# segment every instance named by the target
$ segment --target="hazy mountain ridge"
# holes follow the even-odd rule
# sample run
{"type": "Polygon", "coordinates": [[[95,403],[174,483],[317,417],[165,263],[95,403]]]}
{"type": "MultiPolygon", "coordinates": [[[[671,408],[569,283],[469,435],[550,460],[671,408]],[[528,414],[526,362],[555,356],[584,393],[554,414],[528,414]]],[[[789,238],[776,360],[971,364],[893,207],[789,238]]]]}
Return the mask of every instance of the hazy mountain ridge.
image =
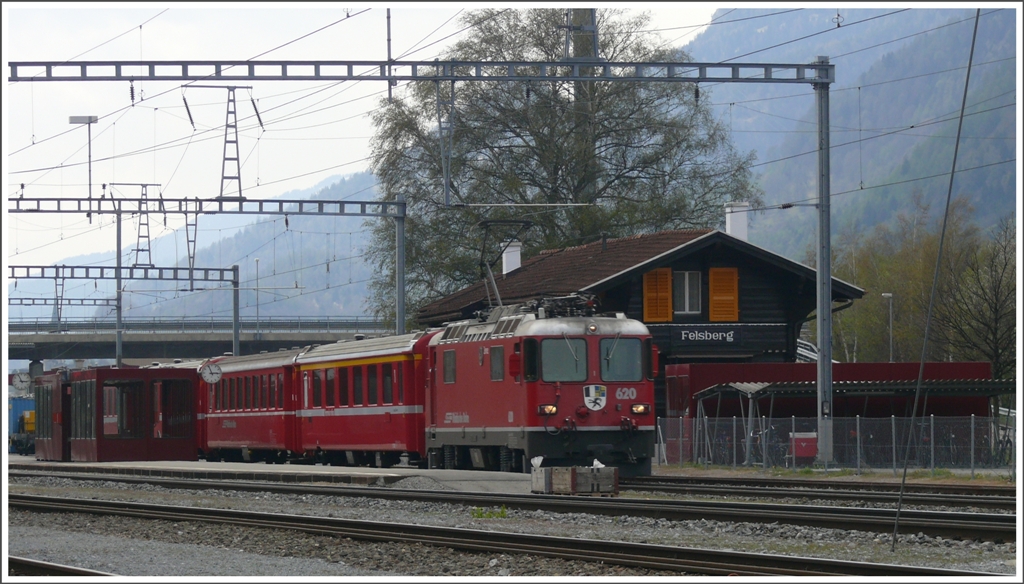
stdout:
{"type": "MultiPolygon", "coordinates": [[[[847,40],[817,43],[831,34],[824,34],[783,47],[785,57],[812,45],[814,55],[838,55],[922,31],[936,29],[892,44],[835,59],[837,80],[830,92],[832,219],[833,233],[865,231],[910,209],[917,190],[937,214],[944,204],[949,171],[973,27],[974,10],[915,9],[860,25],[847,40]],[[876,59],[863,58],[880,49],[886,51],[876,59]],[[912,180],[933,175],[941,175],[931,180],[912,180]],[[951,120],[941,124],[930,124],[935,119],[951,120]],[[914,130],[895,133],[914,124],[914,130]]],[[[806,98],[770,99],[800,93],[787,86],[733,84],[715,86],[711,99],[716,103],[735,98],[765,113],[731,117],[736,147],[757,150],[759,164],[803,153],[812,153],[757,168],[767,204],[813,201],[816,197],[816,117],[813,91],[805,88],[806,98]],[[745,89],[741,98],[733,88],[745,89]]],[[[1016,141],[1015,98],[1015,11],[1004,10],[982,15],[969,90],[967,113],[995,110],[965,117],[957,167],[961,170],[1013,159],[1016,141]]],[[[741,46],[732,53],[741,54],[750,46],[767,47],[819,31],[832,11],[822,8],[756,19],[708,30],[686,47],[697,60],[722,60],[727,31],[741,46]]],[[[1015,163],[1007,163],[975,171],[957,172],[953,196],[969,197],[975,207],[975,222],[984,229],[1015,208],[1015,163]]],[[[752,215],[750,237],[753,242],[800,261],[814,241],[817,217],[813,207],[804,206],[752,215]]],[[[774,49],[766,59],[753,55],[743,62],[809,62],[813,57],[778,58],[774,49]]],[[[845,10],[848,22],[893,11],[845,10]]],[[[741,18],[771,11],[737,11],[725,18],[741,18]]],[[[729,122],[728,105],[718,108],[720,118],[729,122]]]]}

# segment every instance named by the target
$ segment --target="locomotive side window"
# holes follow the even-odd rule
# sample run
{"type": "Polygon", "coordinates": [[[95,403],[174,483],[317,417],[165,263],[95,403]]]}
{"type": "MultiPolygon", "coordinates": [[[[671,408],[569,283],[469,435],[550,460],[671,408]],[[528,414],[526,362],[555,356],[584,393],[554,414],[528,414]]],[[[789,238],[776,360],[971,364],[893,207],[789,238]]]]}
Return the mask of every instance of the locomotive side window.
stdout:
{"type": "Polygon", "coordinates": [[[394,363],[385,363],[381,365],[382,371],[382,387],[383,403],[388,404],[393,402],[393,375],[394,363]]]}
{"type": "Polygon", "coordinates": [[[542,339],[540,361],[542,373],[542,379],[547,382],[572,382],[585,381],[587,377],[587,353],[586,340],[579,338],[569,338],[565,335],[561,339],[542,339]]]}
{"type": "Polygon", "coordinates": [[[352,386],[353,392],[353,405],[358,406],[364,405],[363,400],[363,367],[353,367],[353,374],[352,386]]]}
{"type": "Polygon", "coordinates": [[[349,383],[348,368],[338,368],[338,374],[339,406],[349,406],[349,383]]]}
{"type": "Polygon", "coordinates": [[[600,339],[601,380],[606,381],[640,381],[642,377],[642,344],[640,339],[633,338],[623,339],[618,336],[612,338],[600,339]]]}
{"type": "Polygon", "coordinates": [[[335,368],[330,368],[326,370],[325,399],[325,405],[328,407],[334,407],[335,403],[335,368]]]}
{"type": "Polygon", "coordinates": [[[492,381],[502,381],[504,378],[504,346],[492,346],[490,349],[490,372],[492,381]]]}
{"type": "Polygon", "coordinates": [[[454,384],[456,380],[456,358],[454,350],[445,350],[443,357],[443,365],[444,383],[449,384],[454,384]]]}
{"type": "Polygon", "coordinates": [[[313,407],[318,408],[322,406],[322,386],[323,370],[315,370],[312,372],[313,376],[313,407]]]}
{"type": "Polygon", "coordinates": [[[525,381],[537,381],[538,377],[538,341],[535,339],[525,339],[523,345],[523,373],[525,381]]]}
{"type": "Polygon", "coordinates": [[[378,378],[378,365],[375,364],[367,366],[367,405],[378,405],[378,400],[377,384],[378,378]]]}

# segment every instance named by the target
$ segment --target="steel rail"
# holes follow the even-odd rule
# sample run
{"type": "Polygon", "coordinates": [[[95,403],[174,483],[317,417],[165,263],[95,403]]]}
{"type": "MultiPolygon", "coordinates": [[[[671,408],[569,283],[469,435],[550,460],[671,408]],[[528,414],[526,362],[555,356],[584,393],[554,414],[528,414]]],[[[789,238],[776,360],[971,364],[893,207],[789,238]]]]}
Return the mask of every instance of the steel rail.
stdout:
{"type": "Polygon", "coordinates": [[[15,556],[8,556],[8,572],[14,572],[13,576],[117,576],[114,574],[91,570],[78,567],[48,562],[15,556]]]}
{"type": "MultiPolygon", "coordinates": [[[[786,487],[700,484],[656,484],[652,482],[621,479],[620,489],[678,494],[756,497],[773,498],[789,498],[855,501],[896,504],[899,496],[898,492],[888,489],[881,491],[869,489],[806,488],[798,482],[786,487]]],[[[997,495],[922,493],[908,493],[903,495],[903,502],[908,505],[970,507],[1016,510],[1017,505],[1016,497],[997,495]]]]}
{"type": "Polygon", "coordinates": [[[79,512],[176,521],[202,521],[278,529],[288,529],[310,533],[367,540],[421,543],[473,551],[533,554],[566,559],[699,574],[752,576],[781,575],[825,576],[833,575],[888,576],[997,576],[995,574],[900,565],[867,563],[827,559],[737,552],[657,545],[557,537],[542,535],[507,533],[468,529],[350,520],[333,518],[107,501],[33,496],[11,494],[8,506],[44,512],[79,512]]]}
{"type": "MultiPolygon", "coordinates": [[[[800,487],[846,490],[865,490],[881,492],[899,492],[900,486],[898,482],[862,481],[847,481],[823,479],[795,479],[764,477],[694,477],[672,476],[650,476],[620,479],[620,488],[628,484],[630,488],[652,485],[722,485],[791,488],[800,487]]],[[[990,485],[974,484],[970,485],[941,483],[907,483],[904,493],[920,493],[999,496],[1015,497],[1017,492],[1016,486],[1008,485],[990,485]]]]}
{"type": "MultiPolygon", "coordinates": [[[[581,513],[616,516],[637,516],[681,520],[713,520],[729,522],[783,523],[818,527],[886,533],[892,529],[896,511],[891,509],[729,502],[621,499],[530,494],[526,495],[496,493],[433,491],[372,487],[295,485],[291,484],[198,480],[172,480],[153,477],[103,477],[91,479],[152,484],[171,488],[235,490],[292,494],[315,494],[329,496],[346,496],[448,503],[568,513],[581,513]]],[[[901,514],[901,533],[923,533],[934,536],[1001,541],[1016,541],[1016,515],[903,510],[901,514]]],[[[22,476],[11,471],[8,476],[22,476]]]]}

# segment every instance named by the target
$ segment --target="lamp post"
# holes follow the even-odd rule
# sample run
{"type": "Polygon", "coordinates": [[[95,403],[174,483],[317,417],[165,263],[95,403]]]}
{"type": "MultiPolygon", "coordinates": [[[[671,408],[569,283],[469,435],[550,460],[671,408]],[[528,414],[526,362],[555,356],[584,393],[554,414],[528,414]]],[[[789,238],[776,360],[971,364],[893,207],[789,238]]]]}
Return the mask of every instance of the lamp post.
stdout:
{"type": "Polygon", "coordinates": [[[91,198],[92,193],[91,188],[92,183],[91,180],[92,176],[91,169],[91,125],[98,121],[98,116],[69,116],[69,124],[86,124],[88,131],[88,169],[89,197],[91,198]]]}
{"type": "Polygon", "coordinates": [[[881,293],[881,296],[888,299],[889,303],[889,363],[893,362],[893,293],[881,293]]]}
{"type": "Polygon", "coordinates": [[[256,339],[259,340],[260,336],[259,311],[259,300],[258,296],[259,292],[259,258],[255,258],[256,268],[256,339]]]}

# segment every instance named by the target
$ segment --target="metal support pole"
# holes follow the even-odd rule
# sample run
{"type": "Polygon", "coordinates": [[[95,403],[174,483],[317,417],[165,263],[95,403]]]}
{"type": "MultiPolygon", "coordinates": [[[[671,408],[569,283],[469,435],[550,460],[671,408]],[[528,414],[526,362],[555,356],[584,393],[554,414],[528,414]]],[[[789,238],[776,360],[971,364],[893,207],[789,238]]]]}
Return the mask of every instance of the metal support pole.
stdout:
{"type": "Polygon", "coordinates": [[[260,339],[260,327],[259,304],[259,258],[255,258],[256,270],[256,285],[255,289],[256,307],[256,331],[255,338],[258,342],[260,339]]]}
{"type": "MultiPolygon", "coordinates": [[[[399,210],[399,215],[395,218],[396,224],[396,329],[396,335],[405,334],[405,323],[406,319],[405,310],[405,210],[404,203],[399,210]]],[[[398,202],[405,203],[404,195],[399,194],[395,197],[398,202]]]]}
{"type": "MultiPolygon", "coordinates": [[[[817,375],[818,395],[818,459],[826,465],[833,457],[832,412],[832,343],[830,224],[830,190],[829,83],[814,83],[817,106],[818,122],[818,206],[819,221],[818,228],[817,281],[817,331],[818,353],[817,375]]],[[[819,56],[816,63],[828,64],[828,56],[819,56]]]]}
{"type": "Polygon", "coordinates": [[[860,415],[856,415],[856,471],[859,476],[861,473],[861,420],[860,415]]]}
{"type": "Polygon", "coordinates": [[[122,335],[123,331],[122,320],[123,300],[121,274],[122,261],[121,257],[122,235],[121,217],[120,206],[116,214],[116,280],[115,284],[116,288],[116,314],[115,349],[116,365],[119,370],[122,366],[123,354],[123,340],[122,335]]]}
{"type": "Polygon", "coordinates": [[[732,418],[732,437],[731,448],[732,466],[734,470],[736,467],[736,434],[737,422],[735,414],[732,418]]]}
{"type": "Polygon", "coordinates": [[[760,427],[761,431],[760,433],[762,456],[762,467],[764,471],[767,471],[768,461],[768,446],[766,421],[764,416],[761,416],[760,420],[761,424],[760,427]]]}
{"type": "Polygon", "coordinates": [[[240,303],[239,298],[239,267],[236,263],[232,268],[233,306],[233,326],[232,349],[232,354],[236,356],[240,356],[240,326],[239,307],[240,303]]]}
{"type": "Polygon", "coordinates": [[[935,452],[934,429],[934,414],[930,414],[929,419],[930,443],[930,470],[934,475],[935,465],[935,452]]]}
{"type": "Polygon", "coordinates": [[[897,476],[897,461],[896,444],[897,440],[896,431],[896,422],[894,414],[891,418],[892,422],[892,460],[894,477],[897,476]]]}
{"type": "Polygon", "coordinates": [[[970,449],[970,453],[971,475],[972,481],[975,477],[975,453],[974,455],[975,447],[975,414],[971,414],[971,428],[970,449]]]}

